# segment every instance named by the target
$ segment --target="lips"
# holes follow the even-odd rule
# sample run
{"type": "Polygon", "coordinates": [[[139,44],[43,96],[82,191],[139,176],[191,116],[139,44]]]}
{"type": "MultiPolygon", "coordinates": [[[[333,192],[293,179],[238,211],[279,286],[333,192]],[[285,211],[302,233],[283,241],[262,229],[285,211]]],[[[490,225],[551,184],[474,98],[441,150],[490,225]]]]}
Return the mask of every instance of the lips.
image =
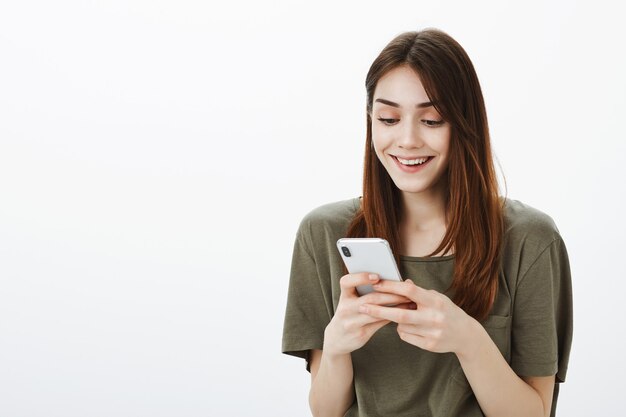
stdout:
{"type": "Polygon", "coordinates": [[[424,163],[428,161],[429,156],[402,158],[404,157],[395,156],[399,161],[405,165],[409,165],[410,166],[415,165],[419,165],[424,163]],[[408,162],[418,162],[413,164],[408,164],[408,162]]]}
{"type": "MultiPolygon", "coordinates": [[[[432,156],[427,156],[417,157],[405,158],[409,160],[421,159],[425,157],[428,159],[421,164],[411,165],[405,165],[400,162],[396,156],[392,155],[393,158],[397,166],[404,172],[410,173],[414,173],[419,171],[429,164],[434,157],[432,156]]],[[[400,159],[405,159],[404,157],[400,159]]]]}

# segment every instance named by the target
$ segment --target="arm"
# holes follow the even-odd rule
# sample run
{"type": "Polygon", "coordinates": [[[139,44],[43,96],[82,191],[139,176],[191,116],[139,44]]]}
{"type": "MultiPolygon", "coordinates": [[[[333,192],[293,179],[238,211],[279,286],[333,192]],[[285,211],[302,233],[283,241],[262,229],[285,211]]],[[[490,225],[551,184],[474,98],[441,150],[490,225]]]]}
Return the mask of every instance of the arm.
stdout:
{"type": "Polygon", "coordinates": [[[466,313],[443,294],[416,286],[408,280],[402,283],[383,281],[373,286],[379,291],[403,295],[417,304],[417,310],[402,310],[383,306],[363,305],[359,310],[376,318],[390,320],[398,323],[398,332],[401,339],[420,348],[433,352],[452,352],[456,354],[482,410],[488,416],[507,416],[542,417],[550,415],[554,380],[554,376],[522,379],[513,371],[500,352],[498,348],[480,323],[466,313]]]}
{"type": "Polygon", "coordinates": [[[486,416],[536,416],[546,417],[550,416],[555,377],[530,377],[520,378],[511,368],[485,330],[477,321],[468,316],[469,322],[466,349],[456,352],[464,372],[481,407],[486,416]]]}
{"type": "Polygon", "coordinates": [[[332,319],[325,329],[324,334],[323,350],[310,350],[311,387],[309,395],[309,405],[314,416],[343,416],[354,401],[353,378],[353,372],[351,352],[363,346],[373,335],[377,331],[390,321],[376,318],[359,312],[359,306],[364,303],[372,303],[376,305],[384,305],[397,304],[397,309],[408,308],[411,301],[402,296],[394,294],[371,293],[360,297],[356,290],[356,286],[379,282],[378,276],[365,273],[344,275],[340,281],[341,292],[338,305],[332,319]]]}
{"type": "Polygon", "coordinates": [[[322,350],[312,350],[310,354],[311,362],[311,387],[309,395],[309,405],[314,416],[343,416],[354,400],[354,393],[352,388],[353,378],[353,373],[352,362],[350,354],[336,355],[324,354],[322,350]]]}

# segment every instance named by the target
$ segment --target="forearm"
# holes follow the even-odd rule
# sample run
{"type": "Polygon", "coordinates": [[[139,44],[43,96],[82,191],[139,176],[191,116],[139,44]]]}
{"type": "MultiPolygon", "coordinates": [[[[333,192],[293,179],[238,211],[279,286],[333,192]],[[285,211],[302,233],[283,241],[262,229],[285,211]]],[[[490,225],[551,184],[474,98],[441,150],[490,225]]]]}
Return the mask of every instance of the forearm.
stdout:
{"type": "Polygon", "coordinates": [[[471,332],[471,340],[465,351],[457,353],[460,363],[476,397],[479,404],[486,416],[520,416],[527,417],[532,416],[543,417],[547,414],[539,393],[519,377],[511,368],[485,330],[478,322],[472,319],[471,332]]]}
{"type": "Polygon", "coordinates": [[[309,395],[309,403],[313,416],[320,417],[343,416],[354,400],[353,383],[353,371],[352,362],[350,354],[334,355],[322,351],[319,369],[312,383],[309,395]]]}

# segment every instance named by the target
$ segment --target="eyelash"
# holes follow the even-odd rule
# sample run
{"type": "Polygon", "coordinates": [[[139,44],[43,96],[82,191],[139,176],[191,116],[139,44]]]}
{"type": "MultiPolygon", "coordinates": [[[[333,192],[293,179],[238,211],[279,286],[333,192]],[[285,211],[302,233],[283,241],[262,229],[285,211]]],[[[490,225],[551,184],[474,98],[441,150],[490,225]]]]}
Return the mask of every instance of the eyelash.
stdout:
{"type": "MultiPolygon", "coordinates": [[[[443,120],[439,121],[431,120],[423,120],[421,121],[426,122],[426,125],[430,127],[437,127],[443,124],[444,122],[443,120]],[[428,121],[429,122],[431,123],[429,125],[428,121]]],[[[383,124],[387,126],[391,126],[393,124],[388,124],[388,122],[395,121],[399,119],[380,118],[379,116],[378,120],[382,122],[383,124]]]]}

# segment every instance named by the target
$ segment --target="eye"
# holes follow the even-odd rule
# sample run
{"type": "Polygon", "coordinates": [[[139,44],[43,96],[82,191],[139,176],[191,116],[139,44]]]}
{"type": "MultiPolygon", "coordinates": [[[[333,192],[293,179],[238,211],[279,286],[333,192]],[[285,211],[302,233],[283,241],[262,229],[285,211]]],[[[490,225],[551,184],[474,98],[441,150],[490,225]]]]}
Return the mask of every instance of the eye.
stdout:
{"type": "Polygon", "coordinates": [[[379,117],[378,120],[382,122],[383,124],[388,125],[393,125],[397,120],[398,119],[393,119],[383,118],[379,117]]]}
{"type": "Polygon", "coordinates": [[[438,126],[443,124],[445,122],[442,120],[437,121],[435,120],[422,120],[427,126],[434,127],[438,126]]]}

